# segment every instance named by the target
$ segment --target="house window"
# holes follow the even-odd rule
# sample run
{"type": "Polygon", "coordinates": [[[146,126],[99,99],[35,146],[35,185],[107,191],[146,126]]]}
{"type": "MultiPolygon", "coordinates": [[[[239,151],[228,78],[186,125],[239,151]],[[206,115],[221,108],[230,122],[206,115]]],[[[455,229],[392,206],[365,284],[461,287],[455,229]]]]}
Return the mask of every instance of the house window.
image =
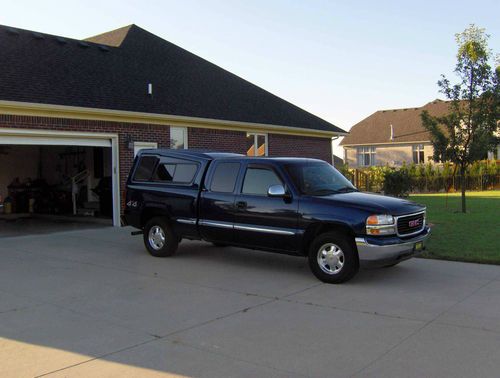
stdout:
{"type": "Polygon", "coordinates": [[[416,164],[424,163],[425,162],[424,149],[424,145],[422,144],[417,144],[419,145],[415,145],[412,147],[413,151],[413,162],[416,164]]]}
{"type": "Polygon", "coordinates": [[[358,166],[371,166],[376,164],[376,151],[375,147],[358,147],[357,151],[358,157],[358,166]]]}
{"type": "Polygon", "coordinates": [[[170,148],[173,149],[187,149],[188,147],[188,132],[186,127],[170,127],[170,148]]]}
{"type": "Polygon", "coordinates": [[[145,149],[158,148],[158,144],[155,142],[134,142],[133,146],[134,150],[134,157],[137,155],[140,150],[145,149]]]}
{"type": "Polygon", "coordinates": [[[247,133],[247,156],[268,156],[268,135],[266,134],[247,133]]]}

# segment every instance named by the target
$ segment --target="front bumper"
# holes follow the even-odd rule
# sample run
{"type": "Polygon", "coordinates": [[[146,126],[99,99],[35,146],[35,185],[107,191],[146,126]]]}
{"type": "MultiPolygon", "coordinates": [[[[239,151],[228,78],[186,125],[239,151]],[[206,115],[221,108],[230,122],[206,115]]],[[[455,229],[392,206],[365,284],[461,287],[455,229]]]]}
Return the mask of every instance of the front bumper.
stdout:
{"type": "Polygon", "coordinates": [[[361,267],[374,267],[390,265],[410,258],[421,253],[426,248],[426,244],[431,232],[431,228],[427,227],[420,234],[410,239],[393,238],[389,239],[379,239],[372,237],[356,237],[355,240],[361,267]]]}

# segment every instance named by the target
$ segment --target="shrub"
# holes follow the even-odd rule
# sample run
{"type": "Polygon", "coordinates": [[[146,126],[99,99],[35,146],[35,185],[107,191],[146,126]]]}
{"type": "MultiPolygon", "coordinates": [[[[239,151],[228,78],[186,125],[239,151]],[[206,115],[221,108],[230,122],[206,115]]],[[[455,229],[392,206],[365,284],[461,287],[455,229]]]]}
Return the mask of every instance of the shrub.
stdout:
{"type": "Polygon", "coordinates": [[[386,166],[371,166],[363,171],[369,175],[369,190],[374,192],[382,190],[385,177],[385,173],[391,169],[386,166]]]}
{"type": "Polygon", "coordinates": [[[410,177],[407,170],[387,170],[384,175],[384,182],[383,186],[384,194],[390,195],[398,197],[407,197],[411,189],[411,182],[410,177]]]}

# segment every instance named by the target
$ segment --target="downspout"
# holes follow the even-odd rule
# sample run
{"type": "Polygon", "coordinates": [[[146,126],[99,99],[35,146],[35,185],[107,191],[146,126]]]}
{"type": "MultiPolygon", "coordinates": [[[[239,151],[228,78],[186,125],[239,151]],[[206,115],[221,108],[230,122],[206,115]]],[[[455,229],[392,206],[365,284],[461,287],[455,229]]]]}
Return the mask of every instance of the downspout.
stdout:
{"type": "Polygon", "coordinates": [[[333,145],[333,141],[334,141],[340,138],[341,137],[337,135],[337,136],[332,137],[331,140],[331,165],[334,166],[334,160],[333,145]]]}

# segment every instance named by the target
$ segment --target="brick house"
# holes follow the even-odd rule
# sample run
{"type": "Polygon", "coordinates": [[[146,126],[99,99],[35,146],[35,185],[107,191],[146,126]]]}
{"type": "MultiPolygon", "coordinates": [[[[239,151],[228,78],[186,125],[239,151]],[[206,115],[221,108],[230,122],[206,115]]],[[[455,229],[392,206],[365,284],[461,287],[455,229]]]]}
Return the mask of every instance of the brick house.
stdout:
{"type": "Polygon", "coordinates": [[[255,155],[312,157],[332,162],[331,137],[346,134],[341,129],[209,62],[134,25],[111,31],[82,41],[4,26],[0,27],[0,196],[13,202],[9,211],[13,213],[34,213],[95,215],[109,213],[114,225],[119,225],[123,198],[124,184],[138,149],[155,147],[208,149],[255,155]],[[92,189],[107,186],[110,193],[109,198],[92,189]]]}
{"type": "Polygon", "coordinates": [[[440,116],[448,113],[448,105],[446,101],[436,100],[421,107],[386,110],[377,111],[352,127],[348,135],[340,143],[344,150],[344,160],[350,167],[357,168],[378,165],[402,166],[403,162],[408,164],[429,162],[433,155],[433,149],[428,132],[424,129],[420,116],[423,110],[427,110],[431,115],[440,116]]]}

